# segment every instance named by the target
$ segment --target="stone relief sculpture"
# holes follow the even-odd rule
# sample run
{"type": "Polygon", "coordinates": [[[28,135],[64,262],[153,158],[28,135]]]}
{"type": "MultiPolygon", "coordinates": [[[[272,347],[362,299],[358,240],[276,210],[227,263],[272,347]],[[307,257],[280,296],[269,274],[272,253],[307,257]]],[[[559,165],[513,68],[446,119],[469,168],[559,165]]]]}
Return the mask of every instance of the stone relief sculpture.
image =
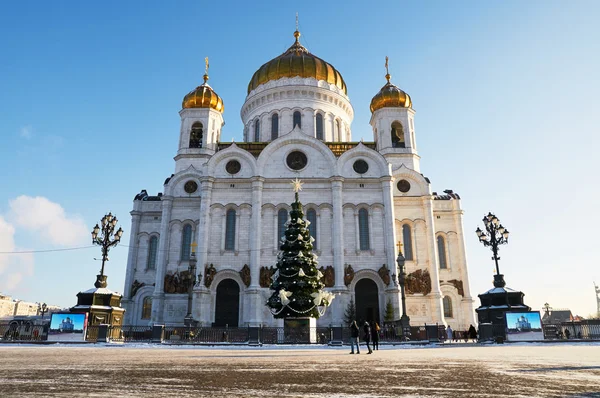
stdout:
{"type": "Polygon", "coordinates": [[[350,264],[346,264],[345,268],[344,277],[344,282],[346,286],[350,286],[349,285],[352,281],[354,277],[354,271],[351,265],[350,264]]]}
{"type": "Polygon", "coordinates": [[[328,267],[320,266],[319,271],[324,275],[323,277],[323,281],[325,285],[325,287],[334,287],[335,283],[335,272],[333,266],[326,266],[328,267]]]}
{"type": "Polygon", "coordinates": [[[205,277],[204,282],[206,287],[209,288],[212,283],[216,274],[216,270],[213,264],[211,262],[211,264],[205,267],[205,277]]]}
{"type": "Polygon", "coordinates": [[[249,287],[251,282],[251,274],[249,266],[246,264],[244,264],[244,265],[239,273],[242,280],[246,287],[249,287]]]}
{"type": "Polygon", "coordinates": [[[458,294],[464,297],[464,291],[463,284],[462,280],[458,280],[454,279],[447,282],[451,283],[457,290],[458,294]]]}
{"type": "Polygon", "coordinates": [[[419,269],[407,275],[406,280],[406,290],[408,294],[412,294],[419,293],[425,295],[429,294],[431,291],[431,279],[430,274],[428,270],[419,269]]]}
{"type": "Polygon", "coordinates": [[[386,286],[390,286],[389,285],[391,281],[390,276],[390,271],[384,263],[378,271],[378,273],[380,277],[386,286]]]}
{"type": "Polygon", "coordinates": [[[272,266],[268,268],[264,266],[260,268],[260,270],[259,283],[261,287],[266,288],[270,287],[272,281],[271,278],[274,273],[275,273],[276,269],[276,268],[272,266]]]}
{"type": "Polygon", "coordinates": [[[138,280],[134,280],[131,287],[131,297],[134,297],[137,293],[139,289],[145,286],[155,286],[155,283],[149,285],[143,282],[139,282],[138,280]]]}
{"type": "Polygon", "coordinates": [[[167,294],[178,294],[187,293],[188,286],[190,278],[189,271],[180,271],[182,272],[176,271],[167,273],[164,278],[164,292],[167,294]]]}

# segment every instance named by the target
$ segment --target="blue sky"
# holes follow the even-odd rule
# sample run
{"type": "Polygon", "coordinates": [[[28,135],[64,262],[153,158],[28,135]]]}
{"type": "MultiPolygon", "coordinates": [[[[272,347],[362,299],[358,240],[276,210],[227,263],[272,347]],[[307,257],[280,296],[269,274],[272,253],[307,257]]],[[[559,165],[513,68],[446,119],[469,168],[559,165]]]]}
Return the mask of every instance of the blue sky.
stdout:
{"type": "MultiPolygon", "coordinates": [[[[584,317],[596,311],[593,281],[600,283],[598,254],[593,252],[598,215],[598,155],[600,36],[596,24],[600,9],[598,2],[519,1],[422,3],[394,1],[376,3],[352,2],[175,2],[22,2],[3,3],[0,13],[0,162],[4,182],[0,191],[0,251],[55,250],[90,246],[89,231],[109,209],[118,216],[125,231],[123,244],[112,250],[106,269],[110,289],[123,291],[133,196],[143,188],[154,194],[162,190],[163,180],[173,172],[178,139],[180,105],[184,95],[202,82],[205,55],[210,57],[210,84],[225,100],[223,140],[243,140],[239,111],[245,98],[247,83],[258,66],[281,53],[292,43],[296,11],[300,16],[301,41],[314,53],[336,66],[344,77],[355,112],[353,139],[371,141],[369,101],[385,82],[384,58],[389,55],[392,81],[410,94],[417,112],[415,124],[423,174],[431,179],[434,192],[450,188],[462,195],[471,287],[474,296],[491,288],[493,269],[490,251],[479,244],[474,232],[486,212],[494,211],[511,233],[510,244],[502,247],[500,267],[510,287],[524,291],[526,303],[538,310],[546,301],[555,308],[568,307],[584,317]]],[[[29,254],[0,254],[0,291],[16,298],[66,306],[75,305],[77,291],[90,289],[100,268],[98,248],[29,254]]]]}

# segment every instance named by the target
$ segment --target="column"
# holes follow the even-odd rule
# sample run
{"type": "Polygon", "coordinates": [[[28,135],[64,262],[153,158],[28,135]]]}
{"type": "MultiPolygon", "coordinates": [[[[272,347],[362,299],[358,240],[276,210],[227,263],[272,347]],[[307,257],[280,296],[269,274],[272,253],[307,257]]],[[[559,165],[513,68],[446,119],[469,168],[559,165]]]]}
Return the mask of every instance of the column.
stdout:
{"type": "MultiPolygon", "coordinates": [[[[397,254],[396,243],[397,242],[395,226],[395,221],[393,197],[393,176],[386,176],[379,179],[381,183],[384,208],[384,235],[385,237],[384,244],[386,252],[386,261],[391,273],[397,275],[398,273],[396,261],[397,254]]],[[[397,284],[397,276],[395,281],[392,281],[395,287],[397,284]]]]}
{"type": "Polygon", "coordinates": [[[262,195],[264,178],[260,177],[254,177],[252,180],[252,204],[251,233],[250,248],[251,252],[250,257],[251,281],[250,288],[256,289],[260,287],[259,280],[261,249],[262,225],[262,195]]]}
{"type": "MultiPolygon", "coordinates": [[[[212,189],[214,181],[214,178],[210,177],[203,177],[201,180],[201,200],[198,231],[196,235],[197,243],[197,264],[198,272],[204,274],[204,268],[207,263],[208,247],[209,243],[208,239],[210,235],[208,229],[210,225],[209,220],[210,215],[209,215],[211,203],[212,189]]],[[[200,285],[204,286],[202,278],[200,285]]]]}
{"type": "Polygon", "coordinates": [[[210,291],[205,287],[204,282],[205,267],[208,261],[208,256],[209,238],[211,234],[209,230],[210,226],[210,209],[212,198],[212,191],[214,180],[212,177],[201,177],[201,198],[198,230],[196,234],[197,252],[197,273],[202,274],[193,290],[192,316],[203,325],[210,325],[210,291]]]}
{"type": "Polygon", "coordinates": [[[250,247],[250,259],[251,281],[250,285],[245,293],[249,305],[248,318],[249,326],[258,326],[263,322],[261,314],[262,314],[263,302],[259,281],[261,250],[262,224],[262,195],[264,178],[256,176],[252,178],[252,199],[251,232],[249,245],[250,247]]]}
{"type": "Polygon", "coordinates": [[[139,232],[141,216],[141,212],[135,210],[130,213],[132,217],[132,226],[130,234],[126,276],[125,280],[124,293],[124,300],[131,300],[131,286],[132,284],[136,266],[138,249],[138,239],[137,239],[139,232]]]}
{"type": "Polygon", "coordinates": [[[169,246],[169,226],[171,219],[171,213],[173,202],[173,197],[163,195],[161,199],[162,206],[162,210],[159,242],[157,268],[156,272],[155,285],[152,307],[152,322],[157,323],[163,322],[164,316],[164,278],[168,257],[167,255],[169,246]]]}
{"type": "Polygon", "coordinates": [[[333,263],[335,273],[335,289],[345,289],[344,280],[344,250],[343,212],[342,199],[343,177],[335,176],[330,179],[331,183],[332,195],[333,219],[332,228],[333,263]]]}
{"type": "Polygon", "coordinates": [[[433,199],[427,196],[424,200],[424,206],[426,222],[426,237],[430,255],[429,256],[429,260],[431,276],[431,282],[432,288],[431,295],[431,302],[432,306],[431,310],[433,322],[443,323],[443,310],[441,302],[442,296],[439,283],[439,269],[437,249],[435,233],[435,226],[433,216],[433,199]]]}
{"type": "Polygon", "coordinates": [[[471,296],[466,253],[462,215],[462,210],[456,210],[454,215],[458,241],[458,248],[462,262],[460,263],[464,294],[462,302],[463,302],[463,309],[465,310],[464,319],[471,324],[475,324],[476,320],[473,307],[474,300],[471,296]]]}

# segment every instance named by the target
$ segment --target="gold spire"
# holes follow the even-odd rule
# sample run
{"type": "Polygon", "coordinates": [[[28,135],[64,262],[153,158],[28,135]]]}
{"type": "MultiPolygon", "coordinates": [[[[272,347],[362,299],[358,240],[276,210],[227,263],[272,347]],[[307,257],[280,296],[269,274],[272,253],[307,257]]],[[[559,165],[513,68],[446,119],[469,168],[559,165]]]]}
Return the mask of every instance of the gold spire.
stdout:
{"type": "Polygon", "coordinates": [[[391,76],[389,73],[389,71],[388,66],[389,58],[390,57],[386,56],[385,67],[386,69],[386,73],[385,78],[386,78],[388,83],[390,82],[391,76]]]}
{"type": "Polygon", "coordinates": [[[208,73],[209,65],[209,58],[207,57],[205,57],[205,73],[203,77],[205,84],[209,79],[208,73]]]}
{"type": "Polygon", "coordinates": [[[299,38],[301,35],[299,31],[298,14],[298,12],[296,12],[296,29],[294,33],[294,36],[296,40],[296,43],[299,43],[299,38]]]}

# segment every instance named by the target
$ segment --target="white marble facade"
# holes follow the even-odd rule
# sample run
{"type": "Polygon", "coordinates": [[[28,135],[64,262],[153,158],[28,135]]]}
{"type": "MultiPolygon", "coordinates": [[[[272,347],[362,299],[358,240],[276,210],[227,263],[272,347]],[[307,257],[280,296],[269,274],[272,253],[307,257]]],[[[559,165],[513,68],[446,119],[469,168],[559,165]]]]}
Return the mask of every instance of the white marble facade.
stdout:
{"type": "Polygon", "coordinates": [[[407,295],[406,306],[413,325],[428,323],[450,324],[454,329],[464,329],[475,322],[470,290],[459,196],[449,190],[440,195],[433,193],[428,179],[421,174],[414,124],[414,110],[410,107],[384,107],[372,113],[373,142],[352,142],[350,127],[354,111],[347,95],[339,87],[311,77],[283,77],[263,84],[249,92],[241,111],[244,130],[244,143],[221,143],[222,112],[211,108],[185,108],[180,113],[182,121],[174,174],[166,180],[162,194],[152,196],[143,191],[134,199],[129,253],[123,303],[126,310],[126,324],[145,325],[152,323],[182,325],[187,311],[187,292],[165,292],[165,276],[188,270],[189,259],[183,239],[197,244],[196,257],[200,278],[193,291],[193,317],[205,326],[218,322],[220,314],[233,310],[238,325],[279,325],[265,305],[270,289],[260,286],[260,268],[275,266],[278,241],[278,217],[281,209],[289,210],[294,195],[289,182],[297,177],[304,182],[300,198],[306,210],[315,215],[317,250],[320,265],[333,267],[335,275],[331,289],[336,297],[326,315],[318,320],[319,325],[340,325],[350,297],[360,300],[365,278],[375,295],[381,322],[388,302],[392,303],[395,320],[401,316],[400,291],[397,280],[396,260],[399,242],[404,242],[403,251],[407,256],[406,272],[421,281],[407,295]],[[225,308],[217,299],[217,290],[227,280],[239,289],[236,306],[225,308]],[[190,148],[190,131],[196,122],[201,122],[204,128],[200,148],[190,148]],[[401,147],[392,146],[391,129],[392,123],[402,123],[405,141],[401,147]],[[302,152],[307,162],[291,168],[287,161],[291,152],[302,152]],[[206,267],[212,264],[216,272],[209,285],[205,279],[206,267]],[[389,269],[389,285],[378,272],[384,263],[389,269]],[[343,277],[348,264],[354,271],[353,279],[343,277]],[[318,138],[316,118],[322,119],[322,137],[318,138]],[[239,273],[245,265],[250,269],[250,279],[239,273]],[[273,118],[277,118],[277,135],[272,132],[273,118]],[[294,113],[300,116],[300,125],[294,125],[294,113]],[[239,171],[231,169],[232,160],[238,163],[239,171]]]}

